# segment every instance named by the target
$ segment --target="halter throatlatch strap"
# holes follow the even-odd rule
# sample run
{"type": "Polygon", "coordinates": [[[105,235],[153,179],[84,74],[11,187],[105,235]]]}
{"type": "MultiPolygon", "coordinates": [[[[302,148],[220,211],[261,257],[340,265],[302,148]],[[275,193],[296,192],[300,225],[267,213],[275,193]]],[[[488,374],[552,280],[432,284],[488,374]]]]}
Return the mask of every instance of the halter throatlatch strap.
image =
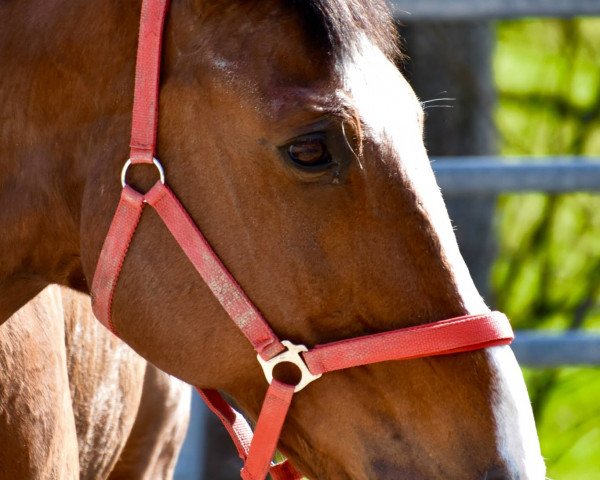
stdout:
{"type": "Polygon", "coordinates": [[[320,345],[311,349],[279,339],[213,250],[175,195],[164,183],[162,167],[155,157],[158,116],[158,94],[163,26],[169,0],[143,0],[136,70],[130,158],[122,173],[123,190],[99,258],[92,286],[93,305],[96,316],[107,328],[116,333],[112,320],[112,306],[115,289],[132,239],[146,204],[155,210],[218,301],[256,350],[261,365],[270,384],[260,414],[254,435],[245,419],[227,404],[221,395],[214,390],[198,389],[210,409],[220,418],[229,433],[244,463],[241,475],[244,480],[262,480],[270,473],[274,480],[298,480],[302,477],[288,461],[277,465],[271,463],[294,394],[327,372],[381,362],[450,354],[509,344],[514,336],[507,318],[498,312],[467,316],[320,345]],[[126,185],[126,167],[139,163],[155,163],[162,177],[145,195],[126,185]],[[303,377],[297,386],[288,385],[273,378],[273,370],[278,363],[295,363],[303,377]]]}
{"type": "Polygon", "coordinates": [[[245,480],[262,480],[265,472],[269,471],[285,419],[293,398],[295,387],[278,381],[274,379],[268,389],[259,417],[254,434],[254,438],[245,464],[240,476],[245,480]]]}
{"type": "Polygon", "coordinates": [[[143,196],[128,186],[122,189],[121,197],[105,240],[93,279],[92,289],[93,309],[96,317],[115,334],[115,330],[112,320],[112,302],[115,289],[129,246],[139,222],[143,208],[143,196]]]}

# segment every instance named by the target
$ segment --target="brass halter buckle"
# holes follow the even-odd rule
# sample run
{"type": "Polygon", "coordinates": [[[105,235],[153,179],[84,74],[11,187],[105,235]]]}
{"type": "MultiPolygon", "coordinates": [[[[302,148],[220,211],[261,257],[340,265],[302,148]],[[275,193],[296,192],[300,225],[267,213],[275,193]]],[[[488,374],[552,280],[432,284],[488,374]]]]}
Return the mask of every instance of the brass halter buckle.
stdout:
{"type": "Polygon", "coordinates": [[[292,363],[298,368],[301,374],[300,380],[295,387],[294,392],[296,393],[300,391],[308,385],[322,376],[322,374],[316,375],[312,374],[301,356],[301,352],[308,352],[307,346],[301,345],[296,345],[286,340],[280,342],[286,347],[285,351],[268,360],[263,360],[259,354],[257,357],[262,368],[268,383],[271,384],[273,380],[273,371],[276,366],[282,363],[292,363]]]}

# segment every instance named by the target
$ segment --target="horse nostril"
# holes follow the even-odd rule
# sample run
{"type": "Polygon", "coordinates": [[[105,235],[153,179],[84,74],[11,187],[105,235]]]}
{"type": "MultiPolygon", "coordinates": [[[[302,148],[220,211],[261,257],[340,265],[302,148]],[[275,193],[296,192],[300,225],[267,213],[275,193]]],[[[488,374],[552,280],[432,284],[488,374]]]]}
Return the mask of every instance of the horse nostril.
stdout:
{"type": "Polygon", "coordinates": [[[484,476],[482,480],[519,480],[512,475],[507,471],[506,467],[494,467],[487,471],[484,476]]]}

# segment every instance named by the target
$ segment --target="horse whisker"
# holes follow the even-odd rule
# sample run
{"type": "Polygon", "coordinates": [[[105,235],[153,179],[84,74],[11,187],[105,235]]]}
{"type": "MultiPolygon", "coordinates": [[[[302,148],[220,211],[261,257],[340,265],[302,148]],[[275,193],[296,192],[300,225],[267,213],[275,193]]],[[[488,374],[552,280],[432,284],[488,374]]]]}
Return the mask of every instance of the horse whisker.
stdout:
{"type": "Polygon", "coordinates": [[[419,102],[423,105],[427,105],[426,104],[438,101],[456,101],[456,98],[446,97],[439,97],[441,98],[437,98],[423,101],[419,102]]]}

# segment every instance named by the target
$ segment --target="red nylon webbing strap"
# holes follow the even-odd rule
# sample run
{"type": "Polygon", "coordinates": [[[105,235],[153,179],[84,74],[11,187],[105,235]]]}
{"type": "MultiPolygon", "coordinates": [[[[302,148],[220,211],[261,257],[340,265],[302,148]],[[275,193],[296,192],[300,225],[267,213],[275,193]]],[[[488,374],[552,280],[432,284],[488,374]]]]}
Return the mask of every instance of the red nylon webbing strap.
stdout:
{"type": "Polygon", "coordinates": [[[288,385],[274,379],[267,392],[256,427],[253,440],[245,466],[242,470],[241,475],[244,480],[264,480],[268,471],[277,446],[278,440],[294,394],[294,386],[288,385]]]}
{"type": "Polygon", "coordinates": [[[289,460],[279,463],[270,467],[270,474],[273,480],[301,480],[305,477],[295,469],[289,460]]]}
{"type": "Polygon", "coordinates": [[[188,258],[219,302],[248,339],[256,350],[263,358],[268,359],[281,352],[285,349],[260,313],[221,261],[181,204],[169,188],[161,184],[157,184],[146,194],[145,199],[157,212],[188,258]]]}
{"type": "Polygon", "coordinates": [[[249,425],[243,416],[232,408],[218,392],[214,390],[197,388],[197,390],[209,409],[220,419],[233,441],[240,457],[244,461],[246,460],[250,446],[253,437],[253,433],[249,425]]]}
{"type": "Polygon", "coordinates": [[[139,222],[143,208],[143,196],[131,188],[126,186],[122,191],[119,203],[102,248],[92,283],[93,303],[93,310],[96,317],[110,330],[115,333],[111,315],[113,295],[118,281],[119,275],[127,253],[131,240],[139,222]]]}
{"type": "MultiPolygon", "coordinates": [[[[216,390],[202,389],[196,389],[210,410],[219,418],[229,434],[236,448],[241,459],[246,462],[253,437],[253,432],[244,417],[229,405],[221,395],[216,390]]],[[[269,462],[266,467],[274,480],[299,480],[303,478],[295,469],[289,461],[285,461],[269,467],[269,462]]],[[[269,441],[277,443],[278,433],[274,440],[269,441]]]]}
{"type": "Polygon", "coordinates": [[[156,137],[158,118],[158,96],[163,30],[166,13],[168,9],[169,0],[144,0],[142,4],[137,55],[132,125],[130,158],[133,163],[152,163],[155,151],[156,137]]]}
{"type": "Polygon", "coordinates": [[[158,182],[143,196],[128,186],[123,189],[120,201],[106,238],[95,274],[92,289],[94,293],[94,311],[97,317],[114,332],[111,316],[112,299],[127,250],[139,221],[144,203],[148,203],[155,209],[186,255],[225,310],[263,358],[269,359],[285,349],[257,309],[220,260],[172,192],[163,183],[158,182]]]}
{"type": "MultiPolygon", "coordinates": [[[[111,315],[113,296],[130,243],[139,223],[144,204],[153,201],[152,206],[158,205],[160,216],[173,214],[180,217],[180,221],[193,223],[174,196],[164,185],[159,182],[144,196],[128,186],[124,188],[100,255],[92,286],[94,311],[97,318],[116,335],[111,315]],[[164,205],[176,207],[172,210],[164,205]]],[[[247,460],[253,436],[252,431],[244,417],[229,406],[219,393],[213,390],[203,390],[197,389],[208,406],[219,418],[230,435],[241,458],[247,460]]],[[[271,467],[271,474],[274,480],[296,480],[302,478],[288,461],[271,467]]],[[[205,256],[218,260],[218,258],[206,242],[207,250],[201,250],[205,256]]],[[[281,395],[280,389],[274,389],[276,397],[267,404],[276,404],[281,395]]],[[[198,232],[189,236],[205,242],[203,235],[198,232]]],[[[271,438],[269,443],[276,446],[279,430],[275,438],[271,438]]],[[[263,447],[259,444],[253,450],[261,452],[263,447]]],[[[194,241],[189,249],[197,246],[194,241]]],[[[219,261],[221,267],[231,277],[219,261]]],[[[293,395],[294,387],[289,387],[293,395]]],[[[258,324],[265,324],[263,319],[258,324]]],[[[283,425],[284,415],[280,421],[283,425]]],[[[249,335],[254,335],[253,330],[249,335]]],[[[272,429],[267,431],[273,433],[272,429]]]]}
{"type": "Polygon", "coordinates": [[[332,371],[363,365],[393,360],[400,360],[470,351],[500,345],[510,344],[514,336],[511,326],[505,315],[499,312],[492,312],[488,314],[458,317],[433,323],[335,342],[315,347],[302,355],[311,373],[316,375],[332,371]]]}

